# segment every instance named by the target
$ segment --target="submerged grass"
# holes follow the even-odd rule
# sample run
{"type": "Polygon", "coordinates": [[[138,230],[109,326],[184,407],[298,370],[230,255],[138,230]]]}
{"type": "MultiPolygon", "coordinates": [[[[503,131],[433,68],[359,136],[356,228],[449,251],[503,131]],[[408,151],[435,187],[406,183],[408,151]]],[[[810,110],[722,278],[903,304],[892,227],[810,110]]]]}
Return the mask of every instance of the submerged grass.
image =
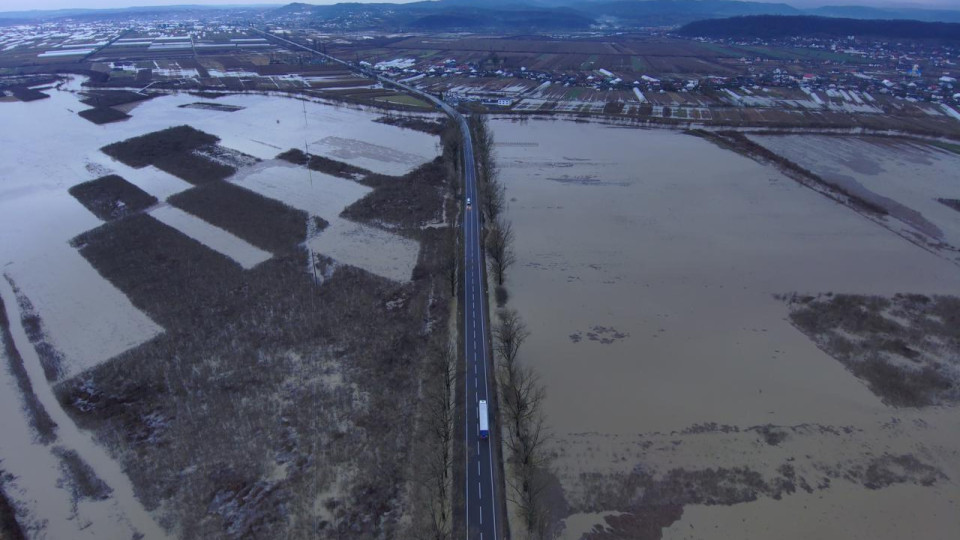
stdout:
{"type": "Polygon", "coordinates": [[[55,430],[57,426],[40,402],[33,390],[32,384],[26,371],[23,359],[13,340],[9,326],[10,322],[6,314],[6,307],[0,298],[0,342],[2,346],[8,369],[15,379],[20,392],[24,411],[31,426],[37,432],[37,439],[44,444],[48,444],[56,438],[55,430]]]}
{"type": "Polygon", "coordinates": [[[12,476],[7,472],[0,469],[0,538],[7,540],[22,540],[26,538],[23,529],[17,519],[16,511],[16,507],[8,496],[5,485],[12,476]]]}
{"type": "Polygon", "coordinates": [[[59,458],[62,472],[67,479],[71,488],[72,494],[75,499],[81,498],[95,500],[103,500],[109,498],[113,491],[103,480],[98,477],[93,469],[73,450],[68,450],[58,446],[53,449],[53,453],[59,458]]]}
{"type": "Polygon", "coordinates": [[[791,309],[790,321],[856,376],[866,382],[871,391],[889,405],[904,407],[920,407],[960,403],[960,383],[958,379],[960,351],[960,332],[956,325],[960,320],[960,298],[945,296],[930,297],[913,294],[898,294],[891,298],[872,296],[831,294],[817,297],[791,295],[787,300],[791,309]]]}

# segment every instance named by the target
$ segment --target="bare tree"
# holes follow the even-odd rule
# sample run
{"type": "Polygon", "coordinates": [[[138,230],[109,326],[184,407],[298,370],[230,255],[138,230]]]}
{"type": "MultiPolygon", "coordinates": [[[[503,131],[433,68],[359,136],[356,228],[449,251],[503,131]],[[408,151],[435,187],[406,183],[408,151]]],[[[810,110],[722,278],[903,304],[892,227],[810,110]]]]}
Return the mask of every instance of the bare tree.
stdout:
{"type": "Polygon", "coordinates": [[[429,368],[431,375],[427,383],[428,389],[425,396],[426,414],[426,432],[422,465],[425,470],[422,480],[427,499],[429,522],[426,527],[428,536],[437,540],[445,540],[451,536],[451,519],[449,501],[451,490],[453,457],[452,448],[455,408],[453,390],[456,378],[456,352],[450,347],[435,347],[431,354],[433,358],[429,368]]]}
{"type": "Polygon", "coordinates": [[[487,254],[490,259],[493,272],[498,285],[503,285],[505,277],[506,270],[515,263],[516,258],[512,246],[514,238],[511,222],[500,219],[498,219],[489,226],[486,239],[486,244],[487,254]]]}
{"type": "Polygon", "coordinates": [[[504,429],[504,443],[509,453],[510,473],[508,477],[509,499],[517,505],[526,533],[532,538],[546,538],[552,522],[549,507],[544,501],[549,482],[548,455],[545,448],[549,440],[542,408],[547,393],[534,369],[521,363],[518,358],[520,347],[530,334],[516,310],[500,310],[498,314],[499,322],[494,329],[494,348],[498,358],[497,375],[504,429]]]}
{"type": "Polygon", "coordinates": [[[506,197],[505,188],[497,179],[497,172],[495,167],[492,176],[486,181],[479,184],[479,194],[480,202],[488,220],[493,221],[497,219],[503,211],[506,205],[506,197]]]}
{"type": "Polygon", "coordinates": [[[510,366],[511,371],[515,365],[520,346],[530,336],[517,310],[503,309],[498,312],[499,323],[494,327],[494,349],[500,361],[499,365],[510,366]]]}
{"type": "Polygon", "coordinates": [[[459,263],[463,256],[462,247],[454,230],[450,229],[447,233],[447,238],[443,255],[442,267],[450,288],[450,295],[454,297],[457,293],[457,288],[459,284],[459,263]]]}

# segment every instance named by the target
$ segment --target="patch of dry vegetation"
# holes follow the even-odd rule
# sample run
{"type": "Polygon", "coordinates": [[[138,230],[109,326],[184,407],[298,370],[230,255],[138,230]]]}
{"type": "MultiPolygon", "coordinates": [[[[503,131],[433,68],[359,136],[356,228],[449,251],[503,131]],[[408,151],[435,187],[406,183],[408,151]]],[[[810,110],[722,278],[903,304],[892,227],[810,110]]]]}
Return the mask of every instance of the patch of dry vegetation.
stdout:
{"type": "Polygon", "coordinates": [[[59,458],[61,469],[71,491],[71,495],[75,502],[79,499],[103,500],[109,497],[113,491],[103,480],[99,478],[90,466],[73,450],[67,450],[58,446],[53,449],[53,453],[59,458]]]}
{"type": "Polygon", "coordinates": [[[444,537],[450,532],[451,448],[444,426],[452,423],[452,412],[443,413],[444,386],[450,377],[441,353],[447,338],[450,296],[446,273],[453,243],[449,226],[422,230],[398,226],[398,233],[418,237],[422,249],[410,283],[399,284],[319,256],[312,263],[325,279],[316,281],[307,252],[297,245],[306,233],[306,215],[232,185],[216,181],[172,198],[171,202],[255,244],[273,250],[277,256],[249,270],[143,213],[116,220],[75,238],[73,243],[98,271],[167,332],[56,387],[57,396],[74,419],[109,447],[126,468],[142,500],[190,538],[381,538],[444,537]]]}
{"type": "Polygon", "coordinates": [[[915,431],[902,432],[899,418],[862,426],[813,424],[738,426],[707,422],[676,431],[623,435],[604,433],[573,433],[565,435],[555,448],[557,469],[569,500],[570,513],[622,512],[626,514],[609,516],[586,537],[592,539],[627,538],[645,540],[662,538],[662,530],[680,519],[686,505],[735,505],[764,498],[778,500],[800,492],[811,494],[835,489],[838,484],[850,489],[875,490],[899,484],[929,486],[950,480],[938,467],[937,454],[953,451],[948,441],[931,445],[917,436],[928,427],[923,423],[914,424],[915,431]]]}
{"type": "Polygon", "coordinates": [[[83,110],[78,113],[79,116],[91,122],[99,125],[130,119],[130,115],[109,107],[97,107],[91,109],[83,110]]]}
{"type": "Polygon", "coordinates": [[[188,153],[201,147],[219,142],[217,137],[210,135],[186,125],[182,125],[140,136],[106,146],[101,149],[106,154],[134,168],[141,168],[154,163],[158,159],[174,154],[181,154],[188,153]]]}
{"type": "Polygon", "coordinates": [[[226,179],[235,173],[236,169],[232,166],[216,162],[196,153],[181,153],[167,155],[154,160],[153,165],[160,169],[195,185],[199,185],[226,179]]]}
{"type": "Polygon", "coordinates": [[[136,186],[117,175],[109,175],[76,185],[68,190],[70,194],[95,215],[105,221],[121,218],[131,214],[139,212],[157,203],[157,199],[136,186]]]}
{"type": "Polygon", "coordinates": [[[38,356],[46,378],[50,381],[57,381],[63,374],[63,356],[48,339],[43,322],[30,300],[19,288],[9,275],[4,274],[4,278],[8,281],[15,294],[20,312],[22,326],[38,356]]]}
{"type": "Polygon", "coordinates": [[[826,294],[818,297],[793,295],[785,298],[789,305],[791,322],[827,353],[839,361],[856,376],[866,382],[871,391],[889,405],[905,407],[919,407],[960,402],[960,381],[958,381],[960,348],[960,298],[949,296],[928,296],[913,294],[899,294],[892,297],[826,294]]]}
{"type": "MultiPolygon", "coordinates": [[[[341,267],[319,288],[312,284],[303,251],[289,252],[246,272],[215,252],[142,214],[106,225],[79,238],[82,254],[109,280],[168,330],[164,335],[57,388],[62,402],[82,425],[94,429],[119,452],[144,500],[153,508],[165,499],[188,537],[275,537],[282,529],[295,537],[333,536],[370,537],[380,533],[395,537],[405,508],[401,507],[418,398],[417,381],[424,349],[432,335],[424,333],[424,319],[445,318],[444,303],[429,302],[430,277],[401,286],[351,267],[341,267]]],[[[439,332],[445,324],[431,325],[439,332]]]]}
{"type": "Polygon", "coordinates": [[[357,180],[373,174],[368,170],[322,156],[308,154],[298,149],[291,149],[278,155],[277,158],[299,165],[305,165],[314,170],[342,178],[353,180],[357,180]]]}
{"type": "Polygon", "coordinates": [[[243,239],[253,245],[273,253],[289,252],[305,240],[307,213],[241,187],[225,182],[212,182],[171,196],[167,201],[172,205],[196,216],[243,239]]]}
{"type": "Polygon", "coordinates": [[[15,506],[7,495],[5,485],[13,476],[0,468],[0,537],[10,540],[24,540],[26,537],[17,519],[15,506]]]}
{"type": "Polygon", "coordinates": [[[188,126],[183,125],[170,128],[105,146],[101,150],[108,155],[136,169],[152,165],[195,185],[228,178],[236,171],[234,167],[208,159],[196,152],[215,145],[220,139],[188,126]]]}
{"type": "Polygon", "coordinates": [[[14,97],[23,102],[29,102],[49,98],[50,95],[35,89],[23,87],[19,88],[12,88],[8,89],[14,97]]]}
{"type": "Polygon", "coordinates": [[[373,121],[385,124],[418,131],[433,135],[441,135],[445,127],[445,122],[422,117],[412,116],[381,116],[373,121]]]}
{"type": "Polygon", "coordinates": [[[210,110],[224,112],[236,112],[245,108],[241,106],[230,105],[218,103],[204,102],[198,102],[178,106],[181,108],[188,108],[210,110]]]}
{"type": "Polygon", "coordinates": [[[23,359],[13,340],[9,326],[10,322],[6,314],[6,307],[0,298],[0,343],[2,343],[4,356],[7,362],[7,368],[16,380],[23,402],[23,410],[32,428],[36,431],[39,441],[45,444],[52,442],[56,437],[55,431],[57,426],[42,405],[33,390],[32,384],[26,371],[23,359]]]}
{"type": "Polygon", "coordinates": [[[85,98],[79,101],[94,108],[104,108],[111,107],[144,101],[154,98],[163,94],[151,93],[144,93],[122,90],[89,90],[84,92],[85,98]]]}
{"type": "Polygon", "coordinates": [[[949,207],[955,210],[960,211],[960,199],[937,198],[937,201],[944,205],[949,207]]]}
{"type": "Polygon", "coordinates": [[[639,466],[628,473],[614,474],[589,472],[581,474],[583,500],[577,505],[580,511],[593,512],[614,510],[626,513],[605,518],[605,527],[599,527],[584,537],[590,540],[605,540],[617,538],[630,538],[640,540],[660,540],[663,530],[682,517],[684,507],[691,504],[712,506],[741,504],[754,501],[762,497],[779,500],[800,490],[810,493],[831,488],[831,480],[851,482],[869,489],[879,489],[905,483],[928,486],[947,478],[941,471],[910,454],[897,455],[886,453],[879,456],[865,456],[864,460],[816,469],[819,476],[810,481],[798,473],[792,458],[778,466],[773,474],[764,474],[747,466],[709,467],[698,469],[673,468],[661,473],[639,466]]]}
{"type": "Polygon", "coordinates": [[[449,174],[442,156],[400,177],[389,177],[381,175],[369,175],[361,183],[374,187],[372,191],[343,210],[340,216],[356,221],[377,224],[389,224],[392,230],[396,228],[416,230],[430,223],[437,223],[441,221],[447,181],[449,174]]]}

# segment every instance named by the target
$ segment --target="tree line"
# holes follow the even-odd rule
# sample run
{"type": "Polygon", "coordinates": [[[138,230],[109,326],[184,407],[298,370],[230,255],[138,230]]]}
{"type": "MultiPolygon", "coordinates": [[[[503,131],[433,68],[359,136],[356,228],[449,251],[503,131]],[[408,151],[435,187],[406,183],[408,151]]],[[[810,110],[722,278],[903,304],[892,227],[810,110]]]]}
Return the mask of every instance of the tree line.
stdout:
{"type": "Polygon", "coordinates": [[[485,116],[475,115],[470,117],[470,126],[474,143],[478,177],[478,204],[482,209],[485,228],[485,236],[484,245],[493,275],[498,287],[503,287],[507,270],[516,262],[513,246],[514,237],[511,222],[502,215],[506,204],[505,188],[499,179],[499,170],[496,161],[493,136],[485,116]]]}
{"type": "MultiPolygon", "coordinates": [[[[519,313],[511,309],[499,309],[493,331],[493,349],[495,357],[495,376],[499,399],[500,429],[506,454],[505,458],[507,498],[515,506],[521,529],[516,536],[534,539],[550,538],[555,520],[545,498],[550,476],[547,446],[549,439],[543,406],[547,392],[534,368],[521,361],[519,350],[530,334],[519,313]]],[[[505,280],[506,273],[515,261],[513,224],[503,216],[506,204],[505,188],[499,177],[493,134],[485,116],[475,115],[470,118],[478,176],[478,202],[484,223],[486,257],[498,290],[498,302],[505,280]]]]}

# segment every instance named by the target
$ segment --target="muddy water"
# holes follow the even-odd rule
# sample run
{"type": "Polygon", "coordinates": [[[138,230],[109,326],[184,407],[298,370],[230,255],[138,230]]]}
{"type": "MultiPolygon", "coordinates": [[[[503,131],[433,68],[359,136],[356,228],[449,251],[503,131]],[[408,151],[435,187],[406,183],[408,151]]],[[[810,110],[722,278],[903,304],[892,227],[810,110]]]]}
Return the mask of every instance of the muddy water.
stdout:
{"type": "MultiPolygon", "coordinates": [[[[137,310],[117,290],[100,278],[67,242],[75,236],[101,223],[66,192],[72,185],[115,172],[161,200],[192,186],[153,167],[133,169],[111,159],[98,149],[107,144],[173,126],[187,124],[220,137],[223,145],[267,160],[290,148],[304,148],[304,143],[335,137],[345,149],[350,141],[363,139],[363,150],[344,154],[345,161],[381,173],[401,174],[437,155],[437,137],[374,122],[381,113],[269,96],[236,95],[220,100],[244,109],[231,113],[178,107],[198,100],[186,94],[159,98],[141,104],[127,121],[97,127],[74,113],[85,108],[75,93],[51,91],[51,98],[30,103],[4,103],[0,115],[5,124],[17,127],[0,132],[0,266],[18,282],[47,324],[53,343],[67,355],[68,373],[75,373],[156,336],[162,329],[137,310]]],[[[255,264],[260,255],[238,244],[238,239],[207,234],[207,238],[247,265],[255,264]]],[[[201,233],[181,219],[186,234],[201,233]]],[[[80,79],[75,79],[66,88],[78,91],[80,79]]],[[[322,154],[326,145],[309,150],[322,154]]]]}
{"type": "Polygon", "coordinates": [[[805,135],[771,136],[750,136],[756,142],[816,173],[826,180],[887,208],[890,214],[887,220],[904,228],[910,227],[936,241],[944,241],[954,246],[960,246],[960,213],[938,202],[938,198],[954,199],[960,197],[957,185],[960,180],[960,155],[933,147],[890,138],[813,136],[805,135]]]}
{"type": "MultiPolygon", "coordinates": [[[[517,263],[507,277],[511,303],[524,317],[532,333],[521,354],[540,371],[548,393],[545,411],[559,441],[575,433],[588,438],[597,458],[562,459],[564,488],[576,504],[578,473],[607,468],[604,449],[610,436],[675,431],[706,422],[745,427],[766,424],[873,425],[895,413],[833,359],[824,354],[787,322],[785,305],[773,296],[794,291],[890,294],[898,292],[955,293],[960,285],[959,268],[786,178],[774,170],[680,133],[636,130],[551,121],[520,123],[493,121],[498,155],[516,236],[517,263]]],[[[723,467],[745,448],[734,447],[728,459],[708,445],[693,467],[723,467]]],[[[674,455],[665,452],[637,459],[660,460],[646,465],[669,468],[674,455]]],[[[941,467],[956,469],[955,457],[938,457],[941,467]]],[[[960,492],[952,482],[946,492],[960,502],[960,492]]],[[[829,460],[830,448],[824,445],[817,456],[829,460]]],[[[746,504],[737,512],[762,512],[746,504]]],[[[844,537],[827,523],[831,537],[844,537]]],[[[955,431],[947,439],[960,445],[955,431]]]]}
{"type": "MultiPolygon", "coordinates": [[[[184,123],[221,137],[223,145],[267,160],[290,148],[304,148],[304,143],[336,137],[345,161],[381,173],[402,174],[424,161],[437,155],[436,137],[373,122],[378,113],[268,96],[232,96],[223,100],[245,108],[235,114],[178,107],[198,100],[186,94],[155,99],[139,105],[127,121],[97,127],[75,114],[86,107],[69,91],[50,91],[51,97],[34,103],[0,103],[0,118],[7,129],[0,130],[0,272],[10,276],[34,305],[43,320],[50,342],[65,355],[65,375],[74,375],[158,335],[163,329],[134,307],[126,297],[103,278],[67,242],[77,235],[102,223],[67,193],[69,186],[115,172],[161,200],[192,186],[152,167],[136,170],[114,161],[98,150],[104,145],[184,123]]],[[[162,533],[133,495],[133,488],[117,464],[84,432],[77,430],[60,408],[40,371],[37,356],[20,329],[16,302],[5,279],[0,279],[0,289],[39,397],[60,427],[56,444],[76,451],[112,489],[115,496],[101,503],[80,502],[76,513],[70,513],[69,493],[57,487],[58,472],[49,470],[56,462],[52,454],[31,444],[13,394],[6,391],[1,424],[7,433],[19,433],[15,439],[0,437],[0,466],[19,477],[11,496],[28,511],[22,518],[39,538],[128,538],[135,529],[154,539],[162,533]]],[[[264,256],[227,233],[197,224],[181,214],[161,211],[169,223],[250,267],[264,256]]],[[[383,234],[382,242],[395,248],[391,234],[383,234]]],[[[78,91],[80,80],[75,79],[64,89],[78,91]]],[[[416,258],[416,245],[400,258],[416,258]]],[[[370,243],[357,243],[352,250],[361,250],[370,243]]],[[[330,145],[307,149],[319,153],[330,145]]],[[[1,384],[10,385],[5,372],[1,384]]]]}
{"type": "MultiPolygon", "coordinates": [[[[131,538],[135,530],[127,523],[121,523],[114,519],[102,519],[116,512],[114,500],[96,501],[81,500],[77,508],[73,508],[70,491],[58,487],[61,476],[58,460],[51,452],[51,447],[34,441],[35,434],[25,418],[21,414],[0,414],[0,429],[4,435],[0,440],[0,455],[4,456],[1,466],[4,471],[15,475],[14,479],[5,481],[5,491],[20,507],[24,513],[19,518],[20,524],[30,538],[131,538]]],[[[0,371],[0,406],[4,412],[21,410],[22,402],[16,382],[5,367],[7,359],[0,354],[4,366],[0,371]]]]}
{"type": "MultiPolygon", "coordinates": [[[[40,361],[16,315],[16,300],[12,289],[5,280],[0,285],[0,294],[7,309],[7,317],[11,321],[10,329],[15,345],[22,355],[24,366],[39,402],[57,425],[57,444],[75,451],[112,490],[112,496],[105,501],[83,505],[83,517],[77,509],[77,516],[82,518],[81,525],[88,527],[96,521],[98,531],[108,531],[103,537],[118,538],[130,535],[130,530],[143,534],[147,538],[167,538],[166,534],[135,496],[132,484],[117,462],[112,459],[102,447],[96,444],[90,434],[79,430],[72,422],[60,405],[50,386],[46,383],[40,361]]],[[[33,497],[53,503],[49,509],[44,505],[38,504],[39,513],[28,517],[33,520],[44,520],[47,511],[54,512],[62,501],[62,495],[48,492],[54,487],[49,484],[49,471],[31,470],[42,468],[44,460],[49,461],[49,456],[39,451],[37,461],[21,458],[19,467],[8,472],[33,476],[37,483],[31,485],[38,490],[27,492],[33,497]]],[[[15,455],[22,451],[25,440],[2,447],[5,459],[8,451],[15,455]]],[[[65,515],[50,515],[51,521],[60,524],[65,515]]],[[[16,419],[4,420],[18,429],[22,423],[16,419]]],[[[5,409],[5,416],[13,411],[5,409]]]]}
{"type": "Polygon", "coordinates": [[[151,211],[150,215],[169,226],[177,229],[214,250],[236,261],[245,269],[251,268],[269,259],[271,254],[252,245],[221,229],[214,226],[199,218],[171,206],[162,206],[151,211]]]}
{"type": "Polygon", "coordinates": [[[278,160],[265,161],[238,174],[230,180],[236,184],[324,219],[329,223],[328,227],[309,238],[307,244],[315,252],[332,258],[341,263],[351,265],[392,280],[402,282],[410,280],[418,256],[419,245],[416,241],[373,227],[349,221],[338,216],[345,208],[370,192],[370,188],[352,181],[313,171],[278,160]]]}

